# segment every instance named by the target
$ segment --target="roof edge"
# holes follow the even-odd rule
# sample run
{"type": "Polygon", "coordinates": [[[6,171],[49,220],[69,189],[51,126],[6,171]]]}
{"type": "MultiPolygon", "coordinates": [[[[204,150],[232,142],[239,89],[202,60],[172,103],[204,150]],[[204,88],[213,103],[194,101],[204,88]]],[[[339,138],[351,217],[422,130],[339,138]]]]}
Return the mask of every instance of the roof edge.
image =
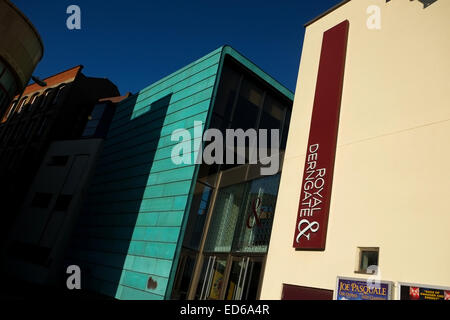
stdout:
{"type": "Polygon", "coordinates": [[[305,28],[332,12],[349,2],[352,0],[344,0],[324,12],[318,16],[309,21],[305,24],[304,25],[305,28]]]}
{"type": "Polygon", "coordinates": [[[278,81],[249,59],[235,49],[229,45],[224,45],[220,48],[224,55],[229,55],[234,58],[241,63],[257,76],[266,82],[278,91],[292,101],[294,98],[294,93],[289,89],[278,81]]]}

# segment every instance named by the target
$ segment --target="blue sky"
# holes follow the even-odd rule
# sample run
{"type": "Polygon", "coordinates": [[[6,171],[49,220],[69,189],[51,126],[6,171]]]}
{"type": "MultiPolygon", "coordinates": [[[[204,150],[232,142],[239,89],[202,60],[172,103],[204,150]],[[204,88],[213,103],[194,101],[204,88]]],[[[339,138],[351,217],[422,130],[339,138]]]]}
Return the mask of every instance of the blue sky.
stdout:
{"type": "Polygon", "coordinates": [[[43,78],[80,64],[84,65],[84,74],[88,76],[108,78],[118,86],[122,94],[130,91],[134,93],[154,82],[203,56],[224,44],[232,46],[294,92],[304,33],[304,24],[341,0],[279,0],[275,1],[233,0],[222,1],[212,0],[146,0],[109,1],[103,0],[43,0],[39,1],[21,0],[12,0],[27,16],[37,28],[43,39],[45,48],[44,57],[35,71],[36,76],[43,78]],[[67,30],[66,21],[69,16],[66,12],[67,7],[73,4],[81,8],[81,30],[67,30]]]}

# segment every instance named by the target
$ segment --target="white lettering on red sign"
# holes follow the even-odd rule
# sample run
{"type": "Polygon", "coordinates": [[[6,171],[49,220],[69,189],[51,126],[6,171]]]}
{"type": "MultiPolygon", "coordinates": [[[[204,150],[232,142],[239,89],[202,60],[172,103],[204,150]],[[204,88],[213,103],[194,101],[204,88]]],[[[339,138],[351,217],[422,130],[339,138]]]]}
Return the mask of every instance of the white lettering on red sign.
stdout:
{"type": "MultiPolygon", "coordinates": [[[[317,169],[317,163],[319,155],[318,153],[320,146],[319,144],[309,145],[307,159],[307,167],[306,176],[303,187],[304,195],[303,199],[301,199],[300,210],[299,214],[301,218],[304,217],[313,218],[315,214],[319,214],[322,208],[321,205],[323,201],[322,191],[324,190],[325,183],[326,169],[324,168],[317,169]]],[[[299,232],[296,238],[298,244],[303,236],[308,240],[310,239],[310,232],[316,233],[320,228],[320,224],[316,221],[312,221],[309,219],[302,219],[298,225],[298,230],[299,232]]]]}

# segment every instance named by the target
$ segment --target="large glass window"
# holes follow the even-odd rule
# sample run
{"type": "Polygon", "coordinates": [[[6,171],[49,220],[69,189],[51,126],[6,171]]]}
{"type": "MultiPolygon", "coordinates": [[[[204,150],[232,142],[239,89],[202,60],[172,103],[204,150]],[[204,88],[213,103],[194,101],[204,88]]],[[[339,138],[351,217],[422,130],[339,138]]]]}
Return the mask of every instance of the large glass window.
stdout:
{"type": "Polygon", "coordinates": [[[252,252],[265,253],[268,248],[274,215],[280,177],[280,175],[275,175],[255,180],[249,183],[244,201],[242,207],[242,211],[236,227],[234,238],[232,252],[252,252]]]}
{"type": "MultiPolygon", "coordinates": [[[[271,134],[270,130],[278,129],[280,138],[279,145],[282,152],[285,148],[290,117],[291,102],[255,77],[246,70],[239,66],[229,57],[225,62],[217,97],[213,111],[211,122],[209,127],[221,130],[224,134],[226,129],[241,129],[245,131],[249,129],[268,129],[268,134],[267,147],[272,149],[271,140],[271,134]]],[[[227,163],[221,164],[217,170],[227,170],[233,168],[242,163],[242,159],[237,157],[236,150],[234,150],[234,163],[227,163]]],[[[245,163],[250,163],[249,150],[250,144],[248,139],[245,140],[245,163]]],[[[227,153],[233,153],[233,150],[229,150],[224,146],[223,154],[225,158],[227,153]]]]}
{"type": "Polygon", "coordinates": [[[279,174],[220,189],[218,193],[214,210],[212,214],[211,221],[205,246],[205,252],[227,252],[265,253],[268,249],[279,183],[280,176],[279,174]]]}
{"type": "Polygon", "coordinates": [[[214,210],[212,214],[211,222],[209,228],[208,235],[204,250],[207,252],[230,252],[231,250],[234,234],[240,211],[243,203],[246,184],[242,184],[234,185],[220,190],[217,196],[214,210]]]}
{"type": "Polygon", "coordinates": [[[237,93],[241,75],[236,72],[229,67],[225,66],[222,72],[222,81],[218,93],[217,97],[217,101],[215,105],[214,111],[218,116],[227,121],[229,121],[237,93]]]}
{"type": "Polygon", "coordinates": [[[259,110],[262,103],[263,95],[263,91],[258,87],[250,81],[248,79],[244,79],[241,88],[236,108],[234,112],[233,118],[231,126],[232,129],[243,129],[244,131],[251,128],[256,128],[256,126],[259,114],[259,110]]]}

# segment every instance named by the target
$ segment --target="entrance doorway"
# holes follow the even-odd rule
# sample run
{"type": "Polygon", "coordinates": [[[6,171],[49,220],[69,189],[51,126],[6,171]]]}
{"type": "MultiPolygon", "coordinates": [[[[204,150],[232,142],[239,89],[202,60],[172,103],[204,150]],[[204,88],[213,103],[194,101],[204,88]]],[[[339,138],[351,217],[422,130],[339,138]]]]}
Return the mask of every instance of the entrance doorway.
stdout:
{"type": "Polygon", "coordinates": [[[182,249],[172,292],[172,299],[203,300],[258,300],[261,287],[265,260],[268,248],[274,215],[280,175],[256,177],[250,175],[250,167],[246,166],[237,167],[224,172],[220,172],[215,184],[207,187],[203,182],[198,182],[195,190],[189,218],[186,228],[182,249]]]}
{"type": "Polygon", "coordinates": [[[204,260],[202,273],[199,284],[197,289],[198,293],[197,298],[201,300],[256,300],[259,294],[263,265],[263,257],[237,256],[230,255],[228,256],[207,255],[204,260]]]}

